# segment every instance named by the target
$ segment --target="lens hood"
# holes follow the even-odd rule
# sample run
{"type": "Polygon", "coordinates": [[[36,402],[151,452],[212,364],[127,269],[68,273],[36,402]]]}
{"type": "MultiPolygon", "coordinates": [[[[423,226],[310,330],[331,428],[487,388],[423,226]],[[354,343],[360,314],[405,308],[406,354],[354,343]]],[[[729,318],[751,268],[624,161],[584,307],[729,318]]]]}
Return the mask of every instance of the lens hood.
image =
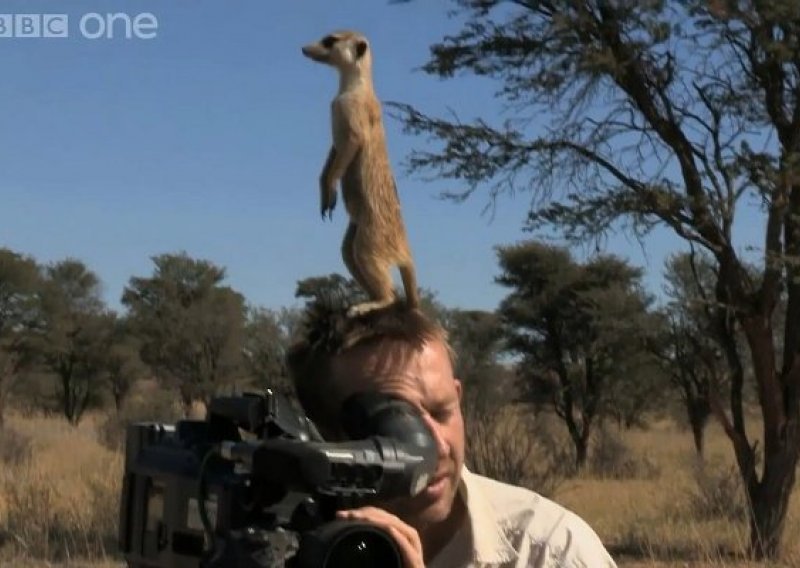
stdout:
{"type": "Polygon", "coordinates": [[[402,557],[392,537],[384,531],[371,524],[351,520],[337,519],[302,534],[298,553],[291,561],[291,568],[402,568],[402,557]]]}

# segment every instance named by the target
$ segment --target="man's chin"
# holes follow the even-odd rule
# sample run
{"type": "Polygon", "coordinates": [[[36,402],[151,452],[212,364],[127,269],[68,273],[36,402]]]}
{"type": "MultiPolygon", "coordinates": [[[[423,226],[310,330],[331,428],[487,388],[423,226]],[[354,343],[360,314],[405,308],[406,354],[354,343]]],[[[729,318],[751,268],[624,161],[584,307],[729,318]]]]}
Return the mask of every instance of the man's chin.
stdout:
{"type": "Polygon", "coordinates": [[[421,525],[434,524],[445,520],[450,513],[454,498],[454,492],[451,478],[438,483],[430,485],[421,493],[412,499],[398,505],[398,516],[414,522],[410,524],[421,525]]]}
{"type": "Polygon", "coordinates": [[[411,498],[400,498],[378,505],[418,529],[424,526],[439,523],[447,519],[451,512],[454,502],[457,497],[457,485],[460,481],[458,477],[454,478],[449,476],[428,485],[422,492],[411,498]]]}
{"type": "Polygon", "coordinates": [[[420,524],[437,524],[447,519],[450,513],[452,501],[448,499],[446,502],[438,501],[427,507],[422,509],[417,513],[417,517],[420,524]]]}

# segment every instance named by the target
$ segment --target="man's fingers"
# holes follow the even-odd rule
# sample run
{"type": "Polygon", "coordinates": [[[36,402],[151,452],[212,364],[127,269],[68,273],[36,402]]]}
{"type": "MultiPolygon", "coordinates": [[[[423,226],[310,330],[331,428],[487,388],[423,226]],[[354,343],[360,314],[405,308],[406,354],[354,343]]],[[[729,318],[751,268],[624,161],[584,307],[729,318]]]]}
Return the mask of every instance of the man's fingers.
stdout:
{"type": "Polygon", "coordinates": [[[424,564],[422,560],[422,550],[414,547],[408,538],[396,526],[390,526],[386,527],[382,527],[396,542],[402,557],[404,568],[424,568],[424,564]]]}
{"type": "Polygon", "coordinates": [[[351,511],[357,518],[372,521],[378,523],[383,527],[394,527],[409,541],[411,545],[421,550],[421,543],[417,531],[396,516],[382,509],[374,507],[365,507],[351,511]]]}

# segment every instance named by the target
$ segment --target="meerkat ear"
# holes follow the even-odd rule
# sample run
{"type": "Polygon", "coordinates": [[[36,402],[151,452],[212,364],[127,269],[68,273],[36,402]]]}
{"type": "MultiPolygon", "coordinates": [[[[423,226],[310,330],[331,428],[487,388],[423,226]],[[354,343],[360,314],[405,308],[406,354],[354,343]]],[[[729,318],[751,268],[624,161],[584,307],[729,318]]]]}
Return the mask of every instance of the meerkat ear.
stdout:
{"type": "Polygon", "coordinates": [[[357,59],[360,59],[366,52],[368,48],[368,45],[366,41],[360,40],[356,45],[356,49],[357,59]]]}

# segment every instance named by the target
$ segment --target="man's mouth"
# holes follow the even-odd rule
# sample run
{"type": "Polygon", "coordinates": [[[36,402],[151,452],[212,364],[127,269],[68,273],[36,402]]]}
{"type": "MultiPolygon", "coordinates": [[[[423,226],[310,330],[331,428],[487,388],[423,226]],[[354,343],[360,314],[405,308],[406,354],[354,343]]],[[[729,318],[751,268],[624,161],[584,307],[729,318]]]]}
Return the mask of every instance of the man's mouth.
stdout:
{"type": "Polygon", "coordinates": [[[426,497],[432,499],[437,499],[442,496],[447,486],[447,482],[451,476],[447,473],[436,475],[427,486],[423,492],[426,497]]]}

